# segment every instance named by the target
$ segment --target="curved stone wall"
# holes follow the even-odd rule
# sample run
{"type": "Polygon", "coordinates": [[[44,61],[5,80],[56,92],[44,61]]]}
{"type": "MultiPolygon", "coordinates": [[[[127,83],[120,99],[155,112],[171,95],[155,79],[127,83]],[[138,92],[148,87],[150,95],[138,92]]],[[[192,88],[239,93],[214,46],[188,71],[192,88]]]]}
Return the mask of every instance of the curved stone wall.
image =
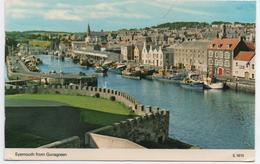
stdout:
{"type": "Polygon", "coordinates": [[[137,116],[132,119],[128,119],[124,121],[103,127],[92,131],[86,132],[85,137],[85,145],[89,146],[90,133],[94,133],[124,138],[128,139],[135,142],[147,141],[158,142],[164,142],[168,138],[169,120],[169,111],[157,107],[145,106],[141,104],[133,97],[124,92],[119,91],[105,88],[101,88],[88,86],[84,87],[74,86],[51,85],[47,86],[20,87],[14,87],[10,86],[5,88],[5,94],[11,94],[34,93],[52,93],[68,95],[93,96],[98,94],[102,98],[110,99],[113,96],[115,100],[124,104],[130,108],[137,116]]]}

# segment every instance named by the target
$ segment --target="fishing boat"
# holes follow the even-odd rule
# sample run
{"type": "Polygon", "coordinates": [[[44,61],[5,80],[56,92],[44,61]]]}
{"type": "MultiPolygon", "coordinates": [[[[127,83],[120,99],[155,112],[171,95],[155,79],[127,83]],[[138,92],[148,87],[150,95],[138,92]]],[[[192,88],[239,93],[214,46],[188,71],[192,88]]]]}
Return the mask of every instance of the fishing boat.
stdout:
{"type": "Polygon", "coordinates": [[[121,75],[123,70],[126,68],[126,65],[118,65],[118,66],[110,68],[109,69],[108,71],[111,72],[118,74],[120,74],[121,75]]]}
{"type": "Polygon", "coordinates": [[[132,79],[140,80],[141,78],[141,71],[139,70],[134,70],[130,68],[126,68],[126,69],[122,71],[122,77],[124,77],[132,79]]]}
{"type": "Polygon", "coordinates": [[[200,82],[184,81],[186,82],[181,82],[180,85],[181,83],[181,87],[188,89],[192,89],[203,90],[204,88],[204,83],[200,82]]]}
{"type": "Polygon", "coordinates": [[[80,62],[79,62],[81,66],[88,66],[88,59],[83,57],[81,59],[80,57],[80,62]]]}
{"type": "Polygon", "coordinates": [[[96,66],[95,68],[95,72],[98,73],[107,73],[108,69],[100,66],[96,66]]]}
{"type": "Polygon", "coordinates": [[[204,81],[204,87],[207,89],[223,89],[224,87],[224,83],[216,80],[216,78],[206,78],[204,81]]]}
{"type": "Polygon", "coordinates": [[[182,87],[187,89],[191,89],[202,90],[204,89],[204,82],[200,79],[200,75],[193,73],[189,73],[187,78],[180,82],[181,86],[182,87]]]}
{"type": "Polygon", "coordinates": [[[152,80],[153,73],[154,75],[155,69],[153,68],[148,68],[140,67],[141,69],[141,77],[144,78],[151,77],[152,80]]]}
{"type": "Polygon", "coordinates": [[[185,74],[177,74],[173,75],[165,76],[153,75],[153,79],[160,81],[169,82],[177,83],[183,80],[185,76],[183,75],[185,74]]]}
{"type": "Polygon", "coordinates": [[[180,72],[169,70],[171,71],[165,72],[163,69],[162,71],[160,70],[158,74],[153,74],[153,79],[155,80],[167,82],[179,83],[181,81],[185,78],[185,74],[184,72],[180,72]]]}

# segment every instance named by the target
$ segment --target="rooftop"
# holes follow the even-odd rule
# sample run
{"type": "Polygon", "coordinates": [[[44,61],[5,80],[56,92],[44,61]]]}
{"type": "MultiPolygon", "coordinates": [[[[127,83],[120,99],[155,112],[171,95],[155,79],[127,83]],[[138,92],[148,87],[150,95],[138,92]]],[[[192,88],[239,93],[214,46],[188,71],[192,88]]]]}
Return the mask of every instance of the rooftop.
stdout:
{"type": "Polygon", "coordinates": [[[240,51],[238,55],[233,59],[235,60],[246,61],[250,61],[255,55],[255,51],[240,51]]]}
{"type": "Polygon", "coordinates": [[[210,49],[221,49],[230,50],[234,50],[238,44],[241,40],[238,38],[216,38],[214,39],[210,42],[210,43],[208,47],[210,49]]]}
{"type": "Polygon", "coordinates": [[[251,50],[253,50],[251,51],[255,50],[255,45],[251,42],[246,42],[247,47],[251,50]]]}
{"type": "Polygon", "coordinates": [[[195,41],[186,41],[180,44],[176,44],[169,47],[167,48],[184,48],[199,49],[207,49],[209,42],[208,40],[197,40],[195,41]]]}

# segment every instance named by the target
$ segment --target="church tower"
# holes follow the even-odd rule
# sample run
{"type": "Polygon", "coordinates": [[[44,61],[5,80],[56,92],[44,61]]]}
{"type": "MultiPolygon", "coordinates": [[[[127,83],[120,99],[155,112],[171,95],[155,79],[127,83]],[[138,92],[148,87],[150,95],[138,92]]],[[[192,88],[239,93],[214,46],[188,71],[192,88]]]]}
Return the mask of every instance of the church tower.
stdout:
{"type": "Polygon", "coordinates": [[[90,36],[91,34],[90,25],[88,23],[87,32],[87,36],[90,36]]]}
{"type": "Polygon", "coordinates": [[[90,26],[89,23],[87,28],[85,40],[86,43],[90,43],[91,41],[91,33],[90,26]]]}

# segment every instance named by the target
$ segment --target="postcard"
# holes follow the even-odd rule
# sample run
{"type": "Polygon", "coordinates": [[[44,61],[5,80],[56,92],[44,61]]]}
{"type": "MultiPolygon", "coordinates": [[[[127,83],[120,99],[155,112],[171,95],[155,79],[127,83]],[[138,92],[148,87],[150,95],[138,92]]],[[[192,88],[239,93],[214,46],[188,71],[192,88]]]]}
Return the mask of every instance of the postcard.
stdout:
{"type": "Polygon", "coordinates": [[[108,0],[90,1],[78,0],[5,0],[5,23],[4,68],[5,94],[4,99],[5,119],[4,160],[72,160],[135,161],[255,161],[255,91],[256,69],[256,1],[193,1],[161,0],[108,0]]]}

